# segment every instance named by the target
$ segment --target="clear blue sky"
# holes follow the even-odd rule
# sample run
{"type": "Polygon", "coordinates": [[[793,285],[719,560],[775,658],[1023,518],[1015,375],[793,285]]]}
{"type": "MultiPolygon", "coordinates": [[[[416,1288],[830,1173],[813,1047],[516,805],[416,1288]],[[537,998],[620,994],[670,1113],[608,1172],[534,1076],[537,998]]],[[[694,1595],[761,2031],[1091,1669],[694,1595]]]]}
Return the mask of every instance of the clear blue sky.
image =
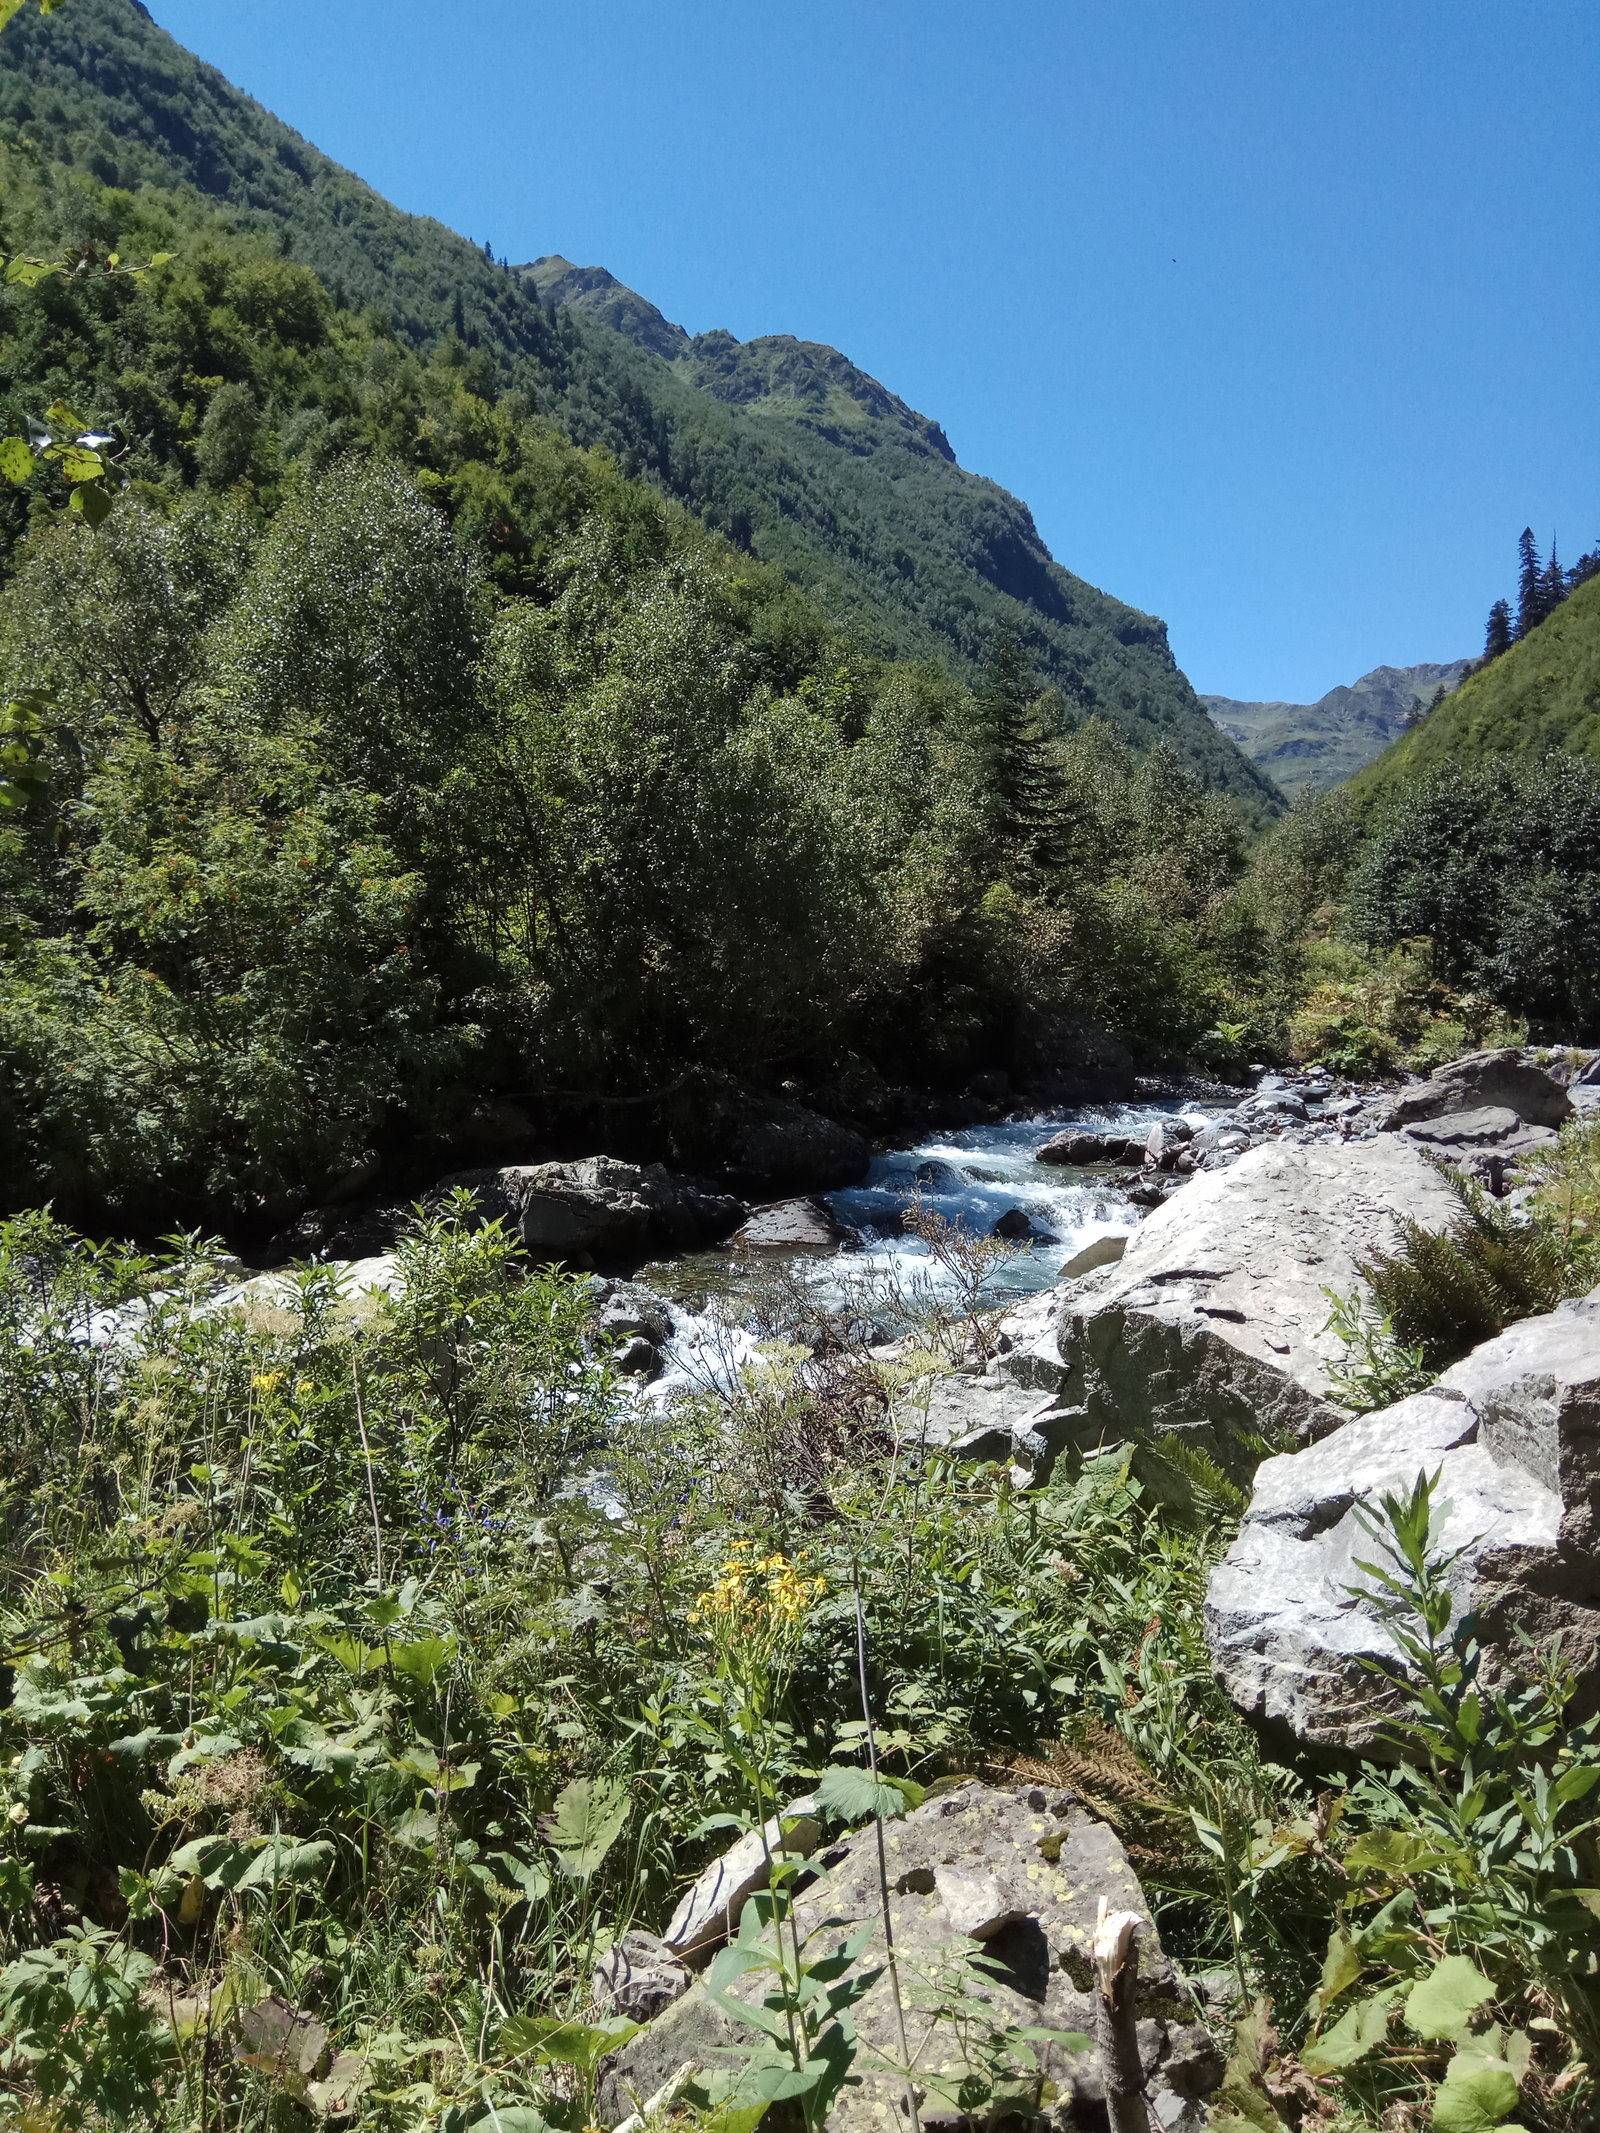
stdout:
{"type": "Polygon", "coordinates": [[[606,266],[692,331],[785,332],[833,343],[946,428],[962,461],[1022,495],[1065,565],[1168,621],[1176,656],[1202,691],[1307,699],[1372,667],[1475,653],[1490,600],[1511,587],[1519,529],[1555,530],[1568,560],[1600,539],[1599,18],[1593,0],[811,0],[675,0],[152,0],[161,24],[383,193],[519,260],[551,252],[606,266]]]}

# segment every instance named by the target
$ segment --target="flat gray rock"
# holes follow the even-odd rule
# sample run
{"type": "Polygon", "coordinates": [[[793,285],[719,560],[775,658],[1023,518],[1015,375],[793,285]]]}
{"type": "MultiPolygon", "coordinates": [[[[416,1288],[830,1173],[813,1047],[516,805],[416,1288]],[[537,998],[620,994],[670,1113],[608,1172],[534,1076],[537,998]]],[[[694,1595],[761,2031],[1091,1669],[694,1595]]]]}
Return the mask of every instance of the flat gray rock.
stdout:
{"type": "Polygon", "coordinates": [[[1426,1081],[1402,1091],[1388,1106],[1388,1123],[1392,1129],[1417,1121],[1486,1108],[1506,1108],[1526,1124],[1557,1128],[1573,1115],[1571,1103],[1561,1083],[1518,1048],[1501,1048],[1468,1055],[1436,1070],[1426,1081]]]}
{"type": "Polygon", "coordinates": [[[1205,1611],[1208,1642],[1221,1679],[1242,1711],[1304,1741],[1370,1752],[1387,1706],[1369,1660],[1398,1670],[1401,1656],[1362,1591],[1370,1584],[1357,1563],[1381,1559],[1357,1509],[1375,1511],[1384,1492],[1410,1491],[1420,1472],[1438,1473],[1443,1546],[1463,1550],[1450,1576],[1459,1611],[1476,1610],[1491,1677],[1517,1661],[1519,1631],[1545,1646],[1557,1635],[1593,1699],[1600,1682],[1600,1294],[1513,1327],[1454,1366],[1430,1390],[1344,1425],[1311,1448],[1263,1462],[1242,1529],[1210,1580],[1205,1611]]]}
{"type": "MultiPolygon", "coordinates": [[[[961,1987],[978,2022],[1092,2033],[1090,1948],[1100,1903],[1141,1916],[1136,2004],[1142,2061],[1157,2122],[1169,2133],[1197,2133],[1222,2070],[1220,2057],[1159,1941],[1142,1891],[1115,1833],[1087,1813],[1071,1792],[995,1787],[967,1780],[884,1828],[892,1931],[905,1989],[908,2044],[926,2094],[924,2122],[949,2127],[961,2117],[951,2100],[968,2068],[958,2025],[934,2020],[927,2008],[933,1991],[961,1987]],[[1003,1978],[969,1970],[965,1957],[978,1949],[1005,1968],[1003,1978]]],[[[698,1983],[610,2061],[598,2095],[601,2122],[614,2125],[690,2060],[708,2071],[727,2065],[754,2034],[720,2012],[698,1983]]],[[[798,1930],[814,1957],[830,1951],[858,1924],[874,1924],[875,1935],[853,1968],[879,1970],[885,1961],[876,1831],[871,1825],[820,1854],[824,1874],[795,1899],[798,1930]]],[[[885,1974],[853,2009],[862,2048],[854,2066],[861,2085],[844,2089],[828,2118],[832,2133],[880,2133],[903,2126],[904,2081],[883,2066],[901,2059],[891,1986],[885,1974]]],[[[1049,2072],[1060,2091],[1039,2122],[1057,2133],[1095,2123],[1104,2098],[1094,2052],[1052,2056],[1049,2072]]],[[[733,1989],[756,1998],[770,1982],[759,1974],[733,1989]]]]}
{"type": "Polygon", "coordinates": [[[1514,1139],[1525,1131],[1524,1123],[1515,1111],[1505,1107],[1490,1106],[1413,1122],[1400,1128],[1404,1137],[1418,1144],[1444,1149],[1497,1147],[1514,1139]]]}
{"type": "Polygon", "coordinates": [[[757,1209],[729,1241],[738,1250],[808,1253],[831,1253],[861,1242],[857,1233],[839,1220],[824,1199],[804,1196],[757,1209]]]}

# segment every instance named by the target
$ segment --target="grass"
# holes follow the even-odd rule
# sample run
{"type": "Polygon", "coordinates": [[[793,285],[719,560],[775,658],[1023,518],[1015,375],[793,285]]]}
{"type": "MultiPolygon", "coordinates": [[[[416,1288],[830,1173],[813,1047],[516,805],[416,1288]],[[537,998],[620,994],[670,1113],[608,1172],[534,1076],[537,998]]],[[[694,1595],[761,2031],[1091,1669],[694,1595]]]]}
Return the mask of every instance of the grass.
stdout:
{"type": "MultiPolygon", "coordinates": [[[[933,1360],[876,1365],[848,1327],[793,1326],[737,1379],[642,1422],[592,1345],[584,1284],[523,1263],[513,1240],[451,1208],[413,1229],[397,1299],[350,1298],[314,1267],[229,1310],[203,1240],[156,1260],[85,1243],[40,1214],[0,1228],[0,1395],[9,1445],[0,1630],[11,1693],[0,1713],[0,2078],[17,2122],[43,2127],[309,2127],[320,2114],[387,2128],[583,2126],[599,2058],[622,2032],[590,2004],[590,1969],[630,1926],[659,1929],[685,1880],[743,1827],[833,1771],[890,1794],[948,1774],[1051,1771],[1122,1832],[1179,1966],[1224,1974],[1236,2016],[1271,2002],[1276,2038],[1230,2076],[1256,2125],[1373,2121],[1404,2091],[1424,2100],[1447,2071],[1448,2045],[1387,2039],[1351,2068],[1308,2073],[1341,1933],[1378,1993],[1458,1947],[1480,1966],[1497,2018],[1534,2038],[1522,2085],[1528,2126],[1576,2128],[1592,2091],[1581,2072],[1595,1941],[1581,1919],[1535,1945],[1528,1922],[1553,1887],[1596,1872],[1578,1784],[1550,1822],[1558,1860],[1526,1887],[1462,1817],[1454,1750],[1366,1781],[1267,1760],[1214,1681],[1199,1622],[1207,1569],[1231,1532],[1226,1502],[1180,1517],[1146,1499],[1121,1455],[1089,1459],[1035,1491],[924,1455],[917,1402],[933,1360]],[[1407,1864],[1373,1833],[1450,1810],[1453,1834],[1407,1864]],[[1397,1890],[1440,1901],[1427,1876],[1454,1888],[1447,1924],[1393,1924],[1397,1890]]],[[[1490,1813],[1510,1812],[1503,1769],[1600,1772],[1588,1735],[1567,1726],[1553,1675],[1503,1738],[1490,1813]]],[[[807,1955],[793,1948],[775,1990],[805,1999],[807,1955]]]]}

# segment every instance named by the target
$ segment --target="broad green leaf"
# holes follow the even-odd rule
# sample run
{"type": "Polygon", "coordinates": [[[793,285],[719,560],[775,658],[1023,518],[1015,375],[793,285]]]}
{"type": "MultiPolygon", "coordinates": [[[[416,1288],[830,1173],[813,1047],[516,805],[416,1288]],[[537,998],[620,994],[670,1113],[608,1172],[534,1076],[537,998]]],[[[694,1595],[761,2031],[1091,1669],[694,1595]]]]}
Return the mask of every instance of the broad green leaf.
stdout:
{"type": "Polygon", "coordinates": [[[414,1849],[435,1843],[438,1835],[438,1815],[417,1807],[400,1816],[390,1829],[391,1839],[407,1848],[414,1849]]]}
{"type": "Polygon", "coordinates": [[[104,472],[104,462],[98,452],[73,445],[62,448],[58,456],[61,471],[69,483],[81,483],[98,480],[104,472]]]}
{"type": "Polygon", "coordinates": [[[626,1824],[630,1804],[628,1787],[619,1778],[574,1779],[558,1795],[553,1813],[538,1817],[539,1834],[555,1855],[563,1871],[572,1879],[585,1881],[602,1862],[626,1824]]]}
{"type": "Polygon", "coordinates": [[[390,1647],[390,1662],[395,1670],[424,1686],[429,1685],[440,1671],[450,1664],[456,1653],[456,1643],[453,1637],[430,1636],[410,1643],[390,1647]]]}
{"type": "Polygon", "coordinates": [[[27,1909],[34,1900],[34,1876],[32,1867],[27,1863],[12,1856],[0,1859],[0,1911],[14,1912],[27,1909]]]}
{"type": "Polygon", "coordinates": [[[97,530],[113,512],[115,497],[99,481],[85,481],[73,489],[69,501],[69,509],[82,517],[92,530],[97,530]]]}
{"type": "Polygon", "coordinates": [[[1456,2037],[1463,2031],[1475,2010],[1493,1997],[1494,1986],[1468,1957],[1454,1955],[1445,1957],[1413,1987],[1405,2003],[1405,2023],[1418,2037],[1440,2040],[1456,2037]]]}
{"type": "Polygon", "coordinates": [[[373,2085],[374,2073],[368,2059],[358,2054],[340,2051],[334,2059],[326,2075],[308,2084],[307,2095],[312,2107],[325,2116],[344,2115],[350,2112],[362,2094],[373,2085]]]}
{"type": "Polygon", "coordinates": [[[56,263],[14,257],[7,266],[6,279],[8,283],[28,287],[35,287],[45,279],[62,273],[63,269],[56,263]]]}
{"type": "Polygon", "coordinates": [[[56,427],[58,431],[69,430],[81,433],[87,430],[89,426],[85,418],[69,403],[58,399],[50,404],[46,411],[46,420],[56,427]]]}
{"type": "Polygon", "coordinates": [[[178,1849],[167,1862],[166,1871],[168,1875],[181,1877],[186,1884],[191,1876],[201,1875],[208,1887],[233,1886],[243,1876],[251,1861],[252,1854],[245,1846],[223,1834],[213,1834],[192,1840],[178,1849]]]}
{"type": "Polygon", "coordinates": [[[334,1845],[326,1840],[299,1842],[275,1836],[258,1852],[236,1885],[240,1889],[269,1889],[287,1884],[302,1884],[322,1878],[333,1862],[334,1845]]]}
{"type": "Polygon", "coordinates": [[[1379,1829],[1362,1834],[1347,1848],[1342,1863],[1351,1876],[1375,1873],[1391,1879],[1401,1879],[1448,1863],[1450,1855],[1430,1840],[1413,1832],[1395,1829],[1379,1829]]]}
{"type": "Polygon", "coordinates": [[[855,1766],[839,1766],[828,1769],[814,1790],[818,1803],[831,1818],[848,1823],[857,1823],[877,1818],[890,1819],[903,1815],[907,1807],[907,1793],[905,1788],[890,1781],[874,1778],[870,1771],[855,1766]]]}
{"type": "Polygon", "coordinates": [[[514,2058],[532,2055],[542,2063],[571,2066],[588,2075],[601,2059],[628,2042],[644,2026],[619,2017],[590,2024],[547,2018],[513,2016],[502,2024],[497,2041],[501,2057],[514,2058]]]}
{"type": "Polygon", "coordinates": [[[492,2106],[486,2115],[474,2121],[466,2133],[551,2133],[550,2123],[540,2111],[530,2105],[508,2105],[498,2109],[492,2106]]]}
{"type": "Polygon", "coordinates": [[[1395,1995],[1392,1991],[1384,1991],[1352,2005],[1329,2030],[1305,2046],[1301,2053],[1301,2061],[1312,2075],[1328,2073],[1355,2064],[1384,2039],[1395,1995]]]}
{"type": "Polygon", "coordinates": [[[0,443],[0,475],[15,486],[27,481],[34,471],[36,462],[32,451],[24,439],[14,436],[6,436],[0,443]]]}
{"type": "Polygon", "coordinates": [[[1432,2120],[1436,2133],[1494,2133],[1518,2106],[1519,2092],[1515,2074],[1504,2061],[1463,2053],[1453,2059],[1434,2098],[1432,2120]]]}
{"type": "Polygon", "coordinates": [[[1348,1988],[1359,1980],[1364,1967],[1363,1959],[1346,1929],[1340,1925],[1330,1936],[1319,1986],[1311,2000],[1311,2010],[1319,2018],[1348,1988]]]}

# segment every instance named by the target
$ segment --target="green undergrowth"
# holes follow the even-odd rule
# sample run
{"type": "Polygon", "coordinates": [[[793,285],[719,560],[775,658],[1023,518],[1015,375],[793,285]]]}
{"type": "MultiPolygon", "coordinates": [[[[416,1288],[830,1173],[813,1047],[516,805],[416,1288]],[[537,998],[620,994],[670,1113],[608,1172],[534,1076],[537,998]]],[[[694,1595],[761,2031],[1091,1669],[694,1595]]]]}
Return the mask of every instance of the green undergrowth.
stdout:
{"type": "Polygon", "coordinates": [[[314,2125],[579,2127],[590,2110],[595,2057],[621,2033],[590,2006],[590,1967],[630,1925],[660,1930],[684,1881],[752,1819],[823,1780],[847,1817],[958,1773],[1061,1775],[1121,1831],[1179,1964],[1215,1976],[1214,2007],[1250,2017],[1230,2081],[1248,2123],[1298,2126],[1422,2105],[1445,2075],[1453,2038],[1385,2029],[1411,1984],[1457,1955],[1483,1980],[1472,2035],[1515,2031],[1525,2123],[1564,2131],[1583,2122],[1595,1958],[1583,1891],[1600,1878],[1579,1812],[1597,1767],[1587,1733],[1567,1726],[1558,1665],[1500,1702],[1477,1688],[1462,1625],[1435,1624],[1439,1679],[1399,1770],[1349,1777],[1268,1761],[1213,1681],[1199,1617],[1207,1569],[1230,1532],[1228,1508],[1196,1485],[1182,1517],[1145,1495],[1122,1453],[1066,1463],[1042,1489],[925,1455],[926,1388],[943,1361],[914,1337],[887,1366],[848,1333],[772,1340],[736,1380],[643,1421],[590,1339],[588,1290],[448,1207],[406,1237],[398,1297],[350,1297],[318,1266],[229,1302],[214,1254],[192,1238],[158,1260],[82,1241],[42,1214],[0,1228],[0,1406],[7,1445],[0,1733],[3,2092],[29,2127],[314,2125]],[[729,1610],[751,1596],[753,1628],[729,1641],[729,1610]]]}
{"type": "Polygon", "coordinates": [[[1343,1298],[1332,1293],[1330,1326],[1348,1346],[1349,1360],[1335,1378],[1340,1398],[1359,1412],[1382,1406],[1425,1387],[1442,1371],[1519,1320],[1553,1311],[1561,1302],[1586,1294],[1600,1281],[1600,1119],[1570,1122],[1555,1140],[1525,1158],[1514,1175],[1523,1183],[1522,1204],[1498,1198],[1459,1169],[1434,1157],[1439,1174],[1458,1202],[1457,1213],[1440,1231],[1404,1217],[1399,1244],[1359,1264],[1367,1291],[1343,1298]]]}

